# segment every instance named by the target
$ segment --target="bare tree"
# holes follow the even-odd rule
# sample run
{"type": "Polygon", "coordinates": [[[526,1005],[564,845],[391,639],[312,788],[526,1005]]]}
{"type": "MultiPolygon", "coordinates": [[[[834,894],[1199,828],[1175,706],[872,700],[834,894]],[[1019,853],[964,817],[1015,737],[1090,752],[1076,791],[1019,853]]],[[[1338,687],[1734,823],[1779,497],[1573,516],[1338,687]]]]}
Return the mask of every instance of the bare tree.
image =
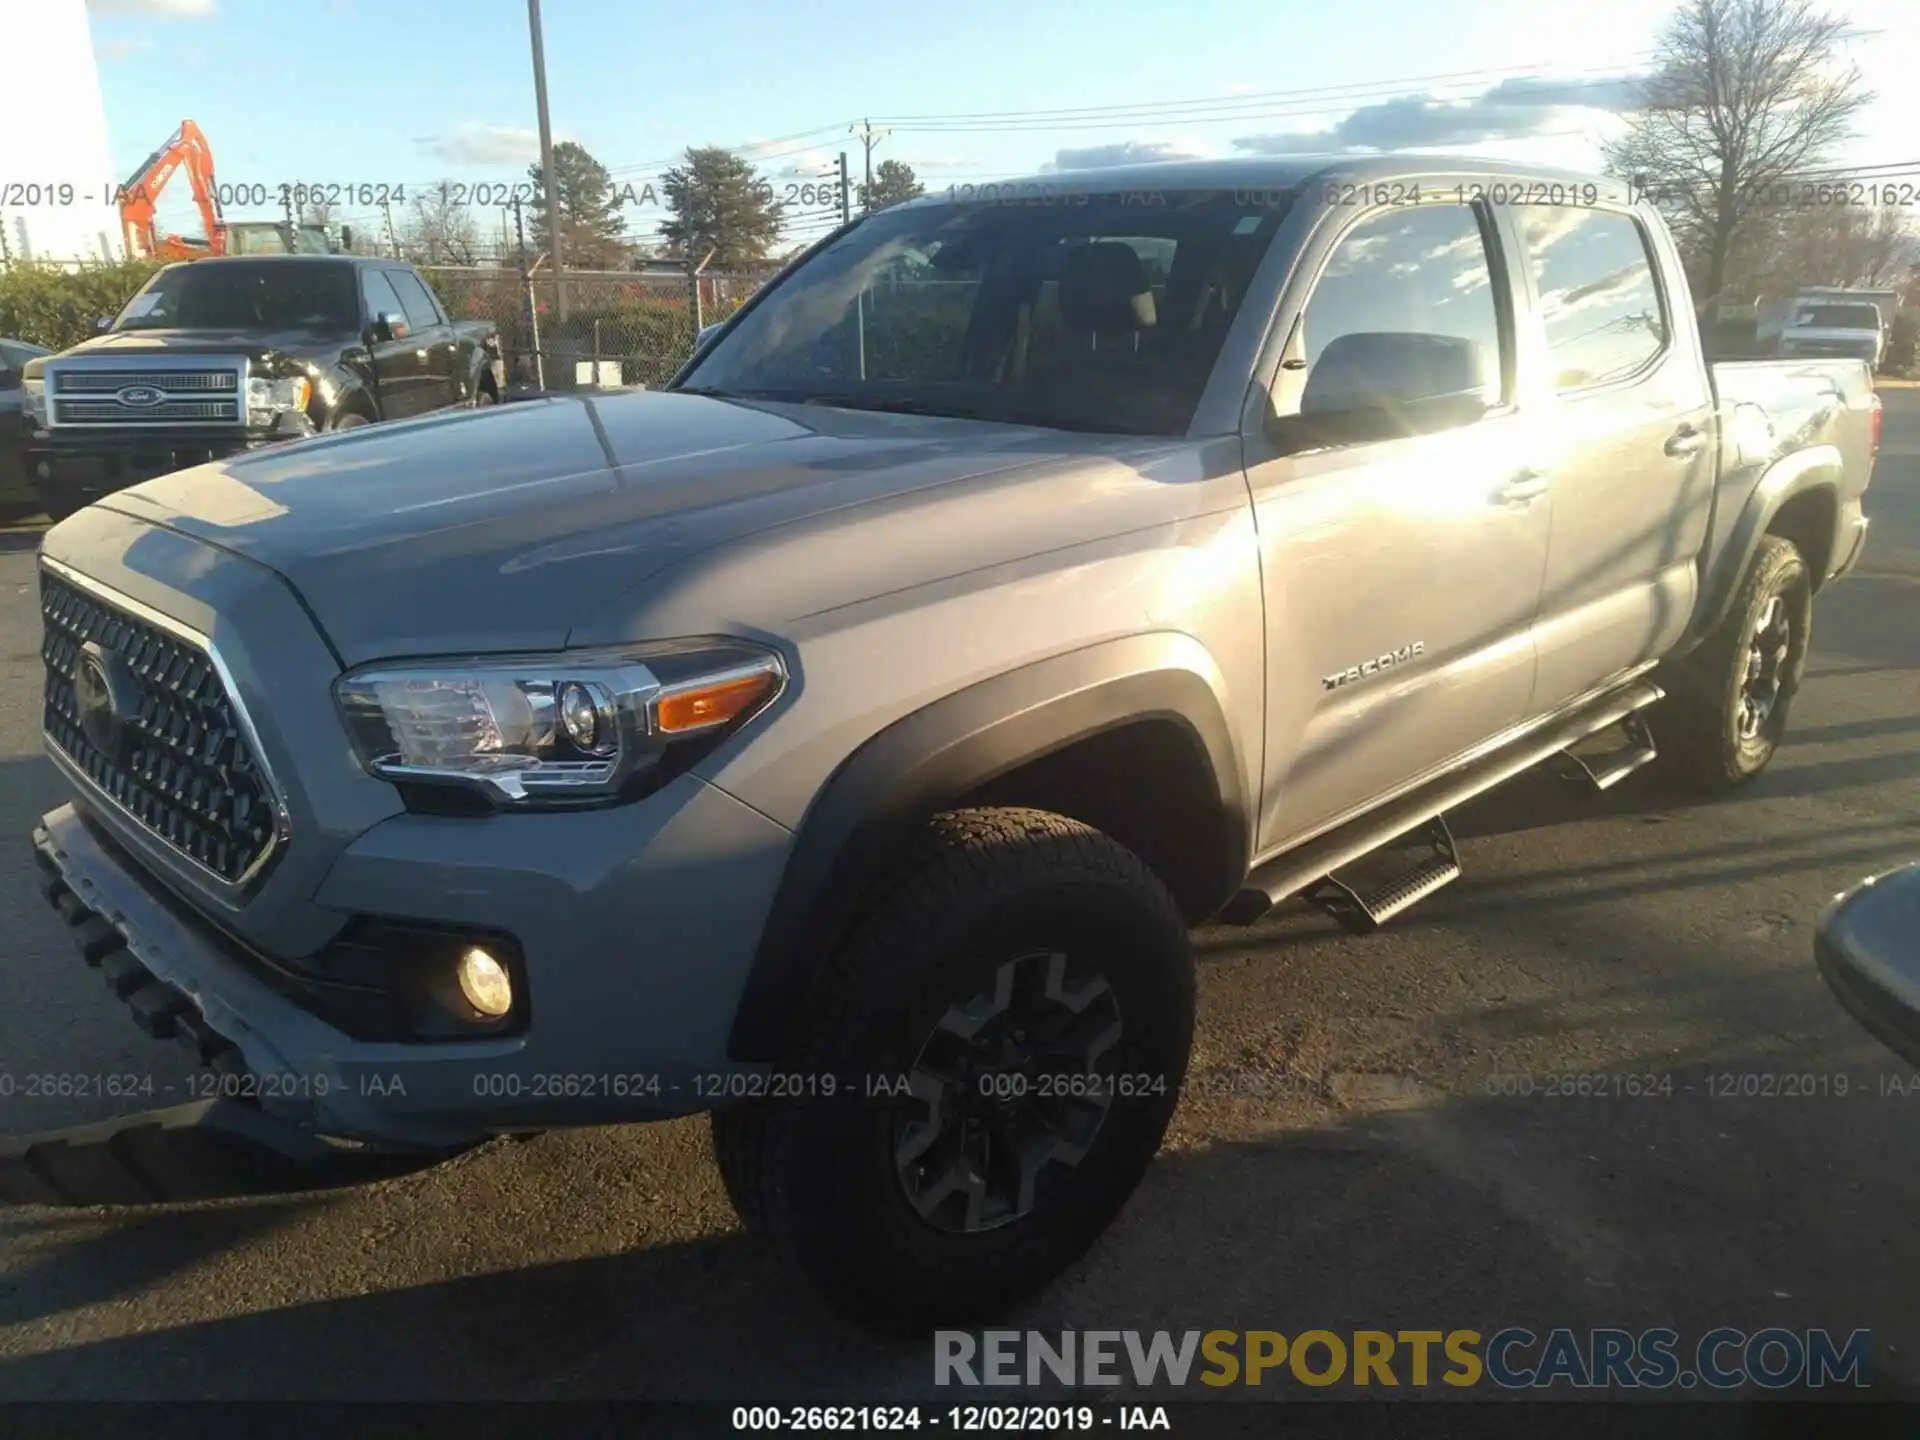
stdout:
{"type": "Polygon", "coordinates": [[[1606,149],[1609,168],[1643,187],[1665,213],[1685,254],[1699,309],[1715,307],[1725,293],[1743,242],[1757,240],[1756,223],[1781,205],[1788,185],[1829,159],[1833,150],[1851,136],[1856,118],[1871,99],[1857,69],[1838,55],[1848,22],[1814,8],[1810,0],[1686,0],[1660,37],[1653,70],[1624,136],[1606,149]]]}
{"type": "Polygon", "coordinates": [[[403,254],[416,264],[471,265],[477,263],[479,249],[478,234],[471,209],[457,198],[466,188],[450,183],[410,188],[407,215],[398,237],[403,254]]]}

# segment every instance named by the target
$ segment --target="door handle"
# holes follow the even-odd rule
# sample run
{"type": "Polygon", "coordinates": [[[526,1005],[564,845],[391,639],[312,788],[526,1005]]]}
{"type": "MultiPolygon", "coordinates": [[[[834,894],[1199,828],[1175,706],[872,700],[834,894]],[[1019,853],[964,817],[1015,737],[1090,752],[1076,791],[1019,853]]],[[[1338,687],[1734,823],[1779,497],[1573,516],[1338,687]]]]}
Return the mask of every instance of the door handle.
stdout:
{"type": "Polygon", "coordinates": [[[1513,505],[1526,505],[1546,494],[1551,487],[1550,479],[1541,472],[1529,468],[1519,472],[1495,490],[1494,498],[1497,503],[1513,505]]]}
{"type": "Polygon", "coordinates": [[[1699,452],[1705,447],[1708,437],[1706,432],[1690,424],[1684,424],[1664,444],[1664,453],[1671,457],[1681,458],[1691,456],[1699,452]]]}

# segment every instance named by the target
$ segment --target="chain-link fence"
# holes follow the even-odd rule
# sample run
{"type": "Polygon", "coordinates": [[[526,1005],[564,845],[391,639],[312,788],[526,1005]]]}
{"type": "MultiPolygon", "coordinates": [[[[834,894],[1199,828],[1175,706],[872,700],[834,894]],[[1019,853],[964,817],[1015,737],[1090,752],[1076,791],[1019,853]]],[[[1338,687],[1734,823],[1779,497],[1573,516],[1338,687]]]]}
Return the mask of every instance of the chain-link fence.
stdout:
{"type": "Polygon", "coordinates": [[[658,385],[669,379],[689,355],[696,330],[730,316],[763,282],[763,276],[707,273],[696,278],[682,273],[643,271],[567,271],[567,318],[560,320],[552,273],[538,272],[527,278],[513,265],[494,266],[431,266],[422,268],[452,318],[488,320],[497,328],[511,386],[562,391],[586,385],[658,385]]]}

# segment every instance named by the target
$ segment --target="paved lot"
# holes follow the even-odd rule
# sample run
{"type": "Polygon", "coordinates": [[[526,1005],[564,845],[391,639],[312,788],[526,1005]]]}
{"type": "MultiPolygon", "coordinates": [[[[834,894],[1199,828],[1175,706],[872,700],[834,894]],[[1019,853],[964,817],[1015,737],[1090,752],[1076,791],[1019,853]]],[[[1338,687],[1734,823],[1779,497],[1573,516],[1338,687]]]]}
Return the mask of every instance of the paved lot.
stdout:
{"type": "MultiPolygon", "coordinates": [[[[1376,938],[1354,941],[1300,912],[1255,929],[1203,933],[1198,1072],[1283,1077],[1266,1098],[1190,1097],[1167,1151],[1117,1228],[1082,1267],[1014,1322],[1036,1328],[1481,1328],[1672,1324],[1691,1337],[1719,1325],[1873,1329],[1881,1375],[1911,1381],[1920,1355],[1920,1081],[1858,1032],[1829,999],[1810,963],[1811,922],[1823,900],[1861,874],[1920,854],[1920,389],[1888,391],[1887,443],[1869,505],[1877,523],[1862,573],[1819,604],[1813,665],[1788,749],[1759,785],[1716,807],[1682,807],[1639,777],[1597,801],[1530,778],[1460,816],[1468,876],[1376,938]],[[1500,1093],[1498,1078],[1596,1073],[1670,1078],[1670,1094],[1565,1099],[1500,1093]],[[1750,1075],[1812,1077],[1813,1098],[1739,1097],[1750,1075]]],[[[827,1321],[735,1226],[697,1121],[496,1144],[439,1169],[360,1191],[138,1213],[0,1211],[0,1396],[311,1397],[573,1396],[881,1398],[927,1385],[929,1350],[875,1343],[827,1321]]],[[[136,1070],[177,1082],[185,1070],[130,1025],[33,894],[24,844],[32,816],[61,797],[37,744],[37,634],[30,536],[0,555],[0,832],[12,858],[0,865],[0,1068],[12,1073],[136,1070]]],[[[26,1130],[105,1114],[112,1102],[31,1100],[0,1098],[0,1131],[26,1130]]]]}

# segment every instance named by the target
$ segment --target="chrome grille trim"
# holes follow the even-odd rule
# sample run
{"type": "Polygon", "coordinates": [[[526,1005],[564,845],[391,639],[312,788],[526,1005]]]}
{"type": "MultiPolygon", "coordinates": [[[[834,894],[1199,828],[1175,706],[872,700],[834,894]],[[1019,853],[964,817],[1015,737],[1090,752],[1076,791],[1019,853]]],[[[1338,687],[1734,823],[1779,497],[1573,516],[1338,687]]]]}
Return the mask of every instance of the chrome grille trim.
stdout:
{"type": "Polygon", "coordinates": [[[45,364],[47,430],[229,426],[242,431],[246,423],[245,398],[251,362],[244,356],[158,355],[116,360],[107,355],[82,355],[45,364]],[[127,405],[117,395],[132,387],[152,392],[153,404],[127,405]]]}

